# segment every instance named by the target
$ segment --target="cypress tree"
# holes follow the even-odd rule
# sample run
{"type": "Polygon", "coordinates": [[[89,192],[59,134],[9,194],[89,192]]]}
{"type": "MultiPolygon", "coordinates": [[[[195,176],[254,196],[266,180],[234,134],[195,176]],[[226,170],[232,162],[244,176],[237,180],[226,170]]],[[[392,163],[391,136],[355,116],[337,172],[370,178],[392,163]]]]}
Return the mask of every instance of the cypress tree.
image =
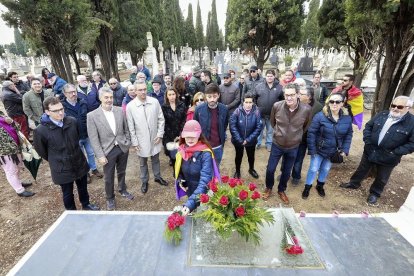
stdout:
{"type": "Polygon", "coordinates": [[[197,5],[196,24],[196,29],[195,27],[196,35],[196,48],[198,48],[198,49],[204,46],[204,37],[202,20],[201,15],[201,11],[200,6],[198,1],[197,5]]]}

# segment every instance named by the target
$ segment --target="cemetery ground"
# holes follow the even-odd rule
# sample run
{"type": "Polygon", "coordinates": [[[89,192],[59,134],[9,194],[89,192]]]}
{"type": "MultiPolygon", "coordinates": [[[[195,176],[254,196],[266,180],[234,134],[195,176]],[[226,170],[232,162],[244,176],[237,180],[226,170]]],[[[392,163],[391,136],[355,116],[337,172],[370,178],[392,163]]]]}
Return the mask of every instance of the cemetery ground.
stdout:
{"type": "MultiPolygon", "coordinates": [[[[308,213],[332,213],[336,210],[340,213],[360,213],[365,210],[371,213],[390,212],[396,212],[404,202],[413,184],[414,174],[414,154],[404,156],[401,163],[395,168],[382,196],[379,201],[379,206],[368,206],[366,203],[371,177],[364,181],[362,187],[357,190],[345,190],[338,187],[341,182],[348,180],[360,161],[363,147],[362,132],[354,128],[354,134],[351,153],[344,164],[334,165],[326,183],[326,198],[320,198],[314,188],[306,201],[301,198],[303,183],[309,164],[309,156],[305,158],[302,174],[302,183],[298,186],[294,186],[289,182],[286,192],[291,202],[287,207],[293,207],[296,212],[303,210],[308,213]]],[[[18,197],[6,180],[3,169],[0,174],[0,238],[1,242],[0,251],[0,275],[5,275],[56,220],[64,210],[59,186],[52,183],[48,164],[44,161],[41,165],[36,183],[29,189],[37,194],[30,198],[24,198],[18,197]]],[[[121,198],[115,186],[117,210],[130,211],[170,211],[173,207],[182,203],[176,201],[174,192],[172,167],[168,166],[168,161],[165,155],[161,153],[162,176],[171,184],[167,187],[161,186],[153,181],[153,175],[150,173],[149,191],[144,195],[140,192],[141,183],[139,179],[139,162],[136,153],[131,149],[127,171],[127,179],[128,191],[135,195],[135,199],[131,201],[121,198]]],[[[242,177],[247,182],[253,181],[258,184],[260,191],[264,190],[265,172],[269,153],[263,147],[256,151],[256,169],[260,176],[258,180],[253,179],[247,172],[247,156],[243,156],[242,177]]],[[[92,183],[88,186],[91,202],[98,204],[102,210],[106,210],[106,203],[103,179],[98,179],[93,176],[92,183]]],[[[229,139],[225,145],[224,157],[221,167],[221,174],[232,176],[234,172],[234,149],[229,139]]],[[[261,204],[266,207],[278,207],[281,202],[276,193],[267,201],[261,204]]],[[[30,179],[28,171],[24,170],[22,174],[22,179],[30,179]]],[[[369,112],[365,112],[365,121],[370,117],[369,112]]],[[[75,198],[79,208],[77,194],[75,188],[75,198]]],[[[278,166],[276,173],[280,171],[278,166]]]]}

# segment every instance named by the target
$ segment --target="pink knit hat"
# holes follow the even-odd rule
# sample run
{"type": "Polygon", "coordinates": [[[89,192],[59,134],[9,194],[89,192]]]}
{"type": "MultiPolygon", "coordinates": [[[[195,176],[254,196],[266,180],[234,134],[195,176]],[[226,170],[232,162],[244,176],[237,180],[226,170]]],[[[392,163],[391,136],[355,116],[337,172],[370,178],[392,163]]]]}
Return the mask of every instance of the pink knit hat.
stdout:
{"type": "Polygon", "coordinates": [[[186,137],[190,137],[199,138],[202,132],[201,127],[198,121],[194,120],[190,120],[185,123],[183,130],[181,134],[181,137],[186,138],[186,137]]]}

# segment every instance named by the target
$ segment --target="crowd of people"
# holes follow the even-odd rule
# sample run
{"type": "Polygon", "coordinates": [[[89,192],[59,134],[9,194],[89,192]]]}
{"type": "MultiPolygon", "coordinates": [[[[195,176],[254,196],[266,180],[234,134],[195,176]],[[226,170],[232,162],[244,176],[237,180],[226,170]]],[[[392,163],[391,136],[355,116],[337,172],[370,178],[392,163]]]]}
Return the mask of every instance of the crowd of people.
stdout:
{"type": "MultiPolygon", "coordinates": [[[[174,77],[161,71],[151,79],[150,71],[141,63],[132,69],[129,79],[131,83],[124,88],[116,77],[105,81],[99,71],[94,71],[90,82],[85,75],[77,75],[75,84],[68,83],[57,75],[45,68],[39,76],[30,77],[27,83],[20,80],[16,72],[9,72],[7,80],[3,82],[1,97],[7,114],[0,114],[0,163],[10,184],[19,196],[29,197],[35,194],[27,189],[31,184],[20,181],[19,168],[22,164],[19,131],[29,139],[33,138],[33,145],[40,156],[49,163],[52,179],[61,188],[65,210],[76,210],[73,188],[76,184],[81,205],[83,210],[100,210],[98,206],[90,202],[87,186],[92,176],[104,178],[107,210],[116,210],[115,189],[115,170],[117,178],[119,197],[132,201],[135,196],[128,192],[125,177],[130,152],[137,152],[140,164],[141,193],[147,193],[150,181],[147,159],[151,159],[153,181],[165,187],[169,184],[163,177],[160,165],[160,152],[164,153],[171,166],[177,192],[188,196],[184,210],[187,215],[199,206],[199,195],[206,192],[208,182],[217,175],[222,161],[225,157],[224,146],[226,141],[231,141],[235,149],[234,178],[244,177],[241,168],[244,150],[248,160],[248,174],[257,179],[263,173],[265,177],[265,188],[262,194],[264,201],[272,196],[274,184],[278,180],[277,193],[283,203],[290,203],[286,191],[290,179],[292,185],[300,185],[303,162],[307,152],[310,157],[310,163],[303,185],[302,199],[307,199],[314,183],[319,196],[326,197],[324,186],[327,182],[333,159],[350,154],[354,124],[362,128],[362,115],[361,108],[363,101],[361,90],[353,85],[354,75],[345,75],[342,84],[331,92],[321,83],[321,72],[314,73],[312,84],[308,85],[290,69],[280,76],[278,70],[267,70],[263,73],[254,64],[237,78],[235,71],[231,70],[219,76],[216,68],[188,73],[180,71],[174,77]],[[269,154],[266,172],[255,171],[255,154],[264,144],[269,154]],[[275,172],[280,160],[281,174],[275,178],[275,172]],[[29,119],[34,127],[31,137],[29,119]],[[98,164],[102,167],[103,173],[99,171],[98,164]]],[[[364,130],[364,149],[359,166],[349,181],[340,185],[343,189],[357,189],[373,167],[378,169],[367,199],[368,203],[375,204],[381,195],[394,167],[398,165],[402,156],[414,152],[414,116],[409,111],[413,103],[408,97],[400,96],[394,99],[389,110],[380,112],[367,123],[364,130]]]]}

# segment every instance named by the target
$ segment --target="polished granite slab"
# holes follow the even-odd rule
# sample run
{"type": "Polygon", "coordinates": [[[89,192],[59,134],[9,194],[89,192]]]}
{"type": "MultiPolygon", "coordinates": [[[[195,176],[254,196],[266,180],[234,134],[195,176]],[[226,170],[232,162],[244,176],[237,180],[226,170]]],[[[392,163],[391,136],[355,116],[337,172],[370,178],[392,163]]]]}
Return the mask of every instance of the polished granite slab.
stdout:
{"type": "MultiPolygon", "coordinates": [[[[414,275],[414,248],[382,218],[313,217],[299,218],[311,246],[315,251],[323,266],[319,267],[309,267],[259,266],[254,264],[246,265],[195,265],[190,257],[192,222],[189,218],[183,230],[184,239],[178,247],[167,243],[163,239],[164,224],[168,214],[161,212],[75,212],[71,211],[63,214],[58,220],[8,274],[13,275],[145,275],[268,275],[414,275]]],[[[248,255],[253,252],[243,252],[248,255]]]]}

